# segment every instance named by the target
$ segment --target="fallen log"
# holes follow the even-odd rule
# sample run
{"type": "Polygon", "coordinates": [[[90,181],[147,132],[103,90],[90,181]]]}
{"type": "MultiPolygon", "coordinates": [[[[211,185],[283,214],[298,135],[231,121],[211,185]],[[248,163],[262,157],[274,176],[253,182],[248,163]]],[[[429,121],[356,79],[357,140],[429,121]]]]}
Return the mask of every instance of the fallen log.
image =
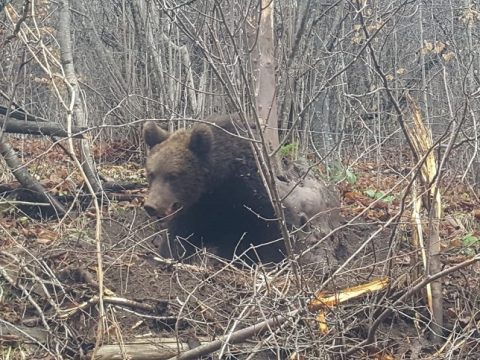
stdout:
{"type": "Polygon", "coordinates": [[[8,108],[4,106],[0,106],[0,114],[6,116],[8,112],[10,118],[26,121],[41,122],[48,122],[48,121],[40,117],[35,116],[30,114],[28,114],[22,109],[21,108],[11,109],[8,111],[8,108]]]}
{"type": "MultiPolygon", "coordinates": [[[[68,137],[68,132],[64,129],[62,125],[52,122],[39,122],[19,120],[13,118],[9,118],[7,122],[3,117],[0,121],[0,127],[4,128],[4,132],[9,133],[15,133],[33,135],[55,136],[58,137],[68,137]]],[[[80,127],[72,127],[72,138],[84,138],[83,134],[86,130],[86,128],[80,127]]]]}
{"type": "MultiPolygon", "coordinates": [[[[188,339],[183,341],[176,338],[151,338],[149,339],[139,340],[133,343],[129,343],[122,345],[118,344],[114,345],[102,345],[96,353],[95,360],[120,360],[126,358],[133,360],[157,360],[168,359],[178,355],[179,351],[184,352],[192,349],[192,344],[189,344],[188,339]]],[[[208,342],[208,338],[201,338],[197,340],[202,344],[208,342]]]]}

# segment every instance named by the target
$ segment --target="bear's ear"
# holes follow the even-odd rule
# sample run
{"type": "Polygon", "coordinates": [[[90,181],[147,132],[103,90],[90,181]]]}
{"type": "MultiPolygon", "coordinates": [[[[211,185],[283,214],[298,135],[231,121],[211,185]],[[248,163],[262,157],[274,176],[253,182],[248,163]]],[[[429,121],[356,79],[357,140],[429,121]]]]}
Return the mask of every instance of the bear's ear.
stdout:
{"type": "Polygon", "coordinates": [[[143,134],[144,140],[146,144],[149,149],[153,148],[156,145],[164,141],[169,137],[169,133],[161,128],[153,122],[146,122],[143,126],[143,134]]]}
{"type": "Polygon", "coordinates": [[[203,157],[207,156],[210,151],[212,147],[213,141],[213,135],[212,131],[210,127],[206,125],[196,125],[192,130],[190,137],[189,145],[189,149],[198,156],[203,157]]]}

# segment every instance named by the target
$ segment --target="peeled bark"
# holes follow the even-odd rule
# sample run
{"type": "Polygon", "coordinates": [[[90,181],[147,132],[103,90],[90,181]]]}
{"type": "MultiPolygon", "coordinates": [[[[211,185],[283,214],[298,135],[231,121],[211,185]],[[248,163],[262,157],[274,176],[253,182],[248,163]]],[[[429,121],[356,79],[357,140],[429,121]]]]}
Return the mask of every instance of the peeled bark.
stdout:
{"type": "Polygon", "coordinates": [[[276,85],[275,70],[274,47],[273,10],[274,2],[269,0],[262,0],[259,27],[259,32],[253,62],[255,69],[256,79],[255,77],[257,113],[260,119],[262,125],[266,125],[264,135],[270,151],[274,151],[279,145],[277,104],[276,97],[276,85]]]}

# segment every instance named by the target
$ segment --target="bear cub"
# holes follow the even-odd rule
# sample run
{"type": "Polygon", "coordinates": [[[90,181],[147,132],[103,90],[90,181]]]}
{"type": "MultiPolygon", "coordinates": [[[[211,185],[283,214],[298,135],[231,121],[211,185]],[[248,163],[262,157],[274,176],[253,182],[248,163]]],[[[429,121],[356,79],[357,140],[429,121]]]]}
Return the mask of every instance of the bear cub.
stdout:
{"type": "Polygon", "coordinates": [[[149,186],[149,193],[143,206],[150,216],[160,218],[168,228],[168,238],[163,241],[160,249],[161,255],[178,259],[191,257],[198,248],[205,247],[210,251],[224,258],[232,259],[234,254],[239,255],[247,262],[280,262],[285,256],[285,250],[273,209],[263,182],[259,174],[255,158],[245,131],[240,131],[239,115],[228,115],[208,118],[208,123],[197,123],[192,128],[179,130],[169,133],[152,122],[147,122],[143,129],[144,140],[149,150],[146,162],[146,173],[149,186]]]}

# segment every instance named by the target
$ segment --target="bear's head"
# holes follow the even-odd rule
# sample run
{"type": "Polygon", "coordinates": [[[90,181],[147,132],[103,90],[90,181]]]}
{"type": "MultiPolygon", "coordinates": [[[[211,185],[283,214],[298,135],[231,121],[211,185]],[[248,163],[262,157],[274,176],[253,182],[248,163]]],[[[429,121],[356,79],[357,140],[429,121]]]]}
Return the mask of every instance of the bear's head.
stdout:
{"type": "Polygon", "coordinates": [[[209,174],[209,166],[213,144],[213,134],[211,129],[208,125],[199,124],[188,130],[179,130],[170,134],[152,122],[147,122],[143,128],[144,140],[149,150],[146,162],[146,173],[149,186],[149,193],[143,207],[150,216],[157,217],[168,221],[177,214],[193,205],[207,189],[209,174]]]}

